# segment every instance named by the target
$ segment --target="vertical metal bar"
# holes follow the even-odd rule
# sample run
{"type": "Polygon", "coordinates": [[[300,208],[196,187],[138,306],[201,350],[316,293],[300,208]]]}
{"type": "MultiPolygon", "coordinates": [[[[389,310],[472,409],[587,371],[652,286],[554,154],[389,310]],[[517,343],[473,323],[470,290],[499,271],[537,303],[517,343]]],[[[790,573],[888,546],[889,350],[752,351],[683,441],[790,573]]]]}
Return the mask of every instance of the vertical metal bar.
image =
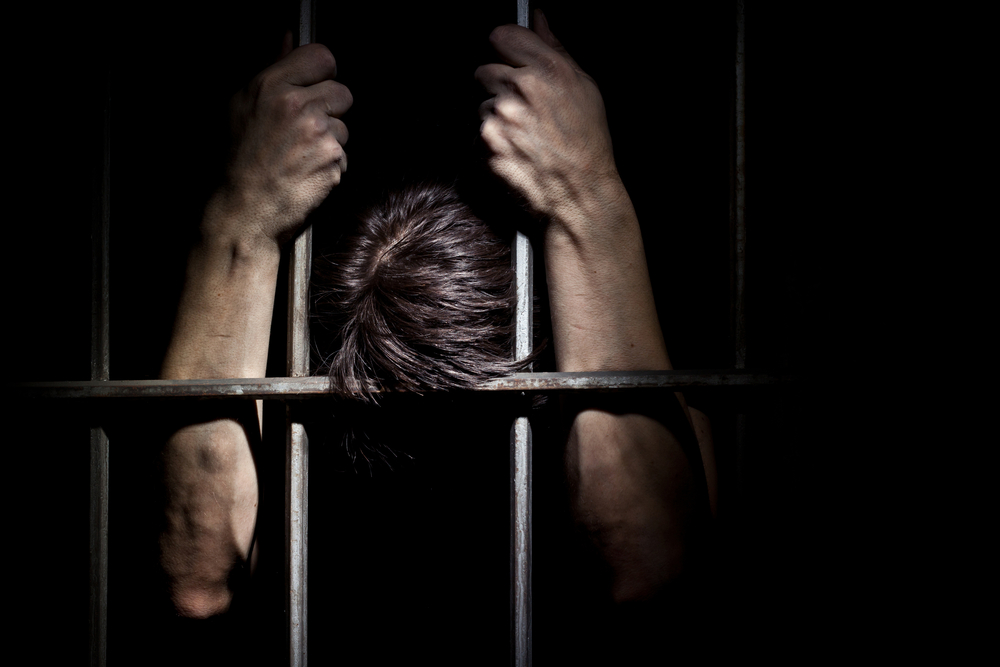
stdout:
{"type": "Polygon", "coordinates": [[[517,417],[511,429],[512,453],[512,513],[513,517],[512,538],[512,624],[514,663],[515,667],[530,667],[532,660],[531,536],[531,456],[532,434],[528,417],[517,417]]]}
{"type": "MultiPolygon", "coordinates": [[[[745,9],[743,0],[736,0],[736,34],[732,138],[731,215],[732,303],[731,312],[733,332],[735,368],[746,368],[745,266],[746,262],[745,183],[745,9]]],[[[736,417],[737,481],[738,493],[742,496],[745,474],[746,415],[740,412],[736,417]]]]}
{"type": "Polygon", "coordinates": [[[531,10],[532,12],[530,0],[517,0],[517,23],[519,26],[532,28],[531,10]]]}
{"type": "MultiPolygon", "coordinates": [[[[531,510],[531,457],[532,435],[528,416],[517,416],[511,429],[512,519],[511,555],[512,579],[512,624],[514,660],[515,667],[527,667],[531,666],[532,620],[531,587],[532,583],[531,550],[532,531],[531,510]]],[[[527,356],[532,352],[533,276],[533,253],[530,242],[525,235],[518,233],[513,247],[517,300],[516,312],[515,355],[519,360],[527,356]]]]}
{"type": "MultiPolygon", "coordinates": [[[[105,667],[107,651],[108,495],[108,440],[102,427],[93,427],[90,431],[90,496],[89,511],[90,533],[89,558],[89,599],[90,659],[92,667],[105,667]]],[[[110,72],[105,69],[105,87],[102,138],[102,166],[92,222],[91,240],[92,280],[91,303],[91,357],[90,380],[95,381],[109,381],[109,242],[110,198],[110,72]]]]}
{"type": "Polygon", "coordinates": [[[746,235],[745,212],[745,61],[744,38],[744,1],[739,0],[736,5],[736,28],[734,116],[732,159],[732,192],[731,211],[732,245],[731,257],[733,265],[732,316],[736,368],[746,368],[745,289],[746,235]]]}
{"type": "Polygon", "coordinates": [[[289,664],[293,667],[305,667],[307,662],[307,581],[308,473],[308,441],[303,425],[292,421],[290,407],[286,407],[286,417],[288,421],[286,448],[286,605],[289,657],[289,664]]]}
{"type": "MultiPolygon", "coordinates": [[[[532,434],[528,416],[518,416],[511,429],[512,469],[512,531],[511,542],[512,594],[512,638],[513,660],[515,667],[530,667],[532,660],[532,608],[531,589],[532,585],[531,458],[532,434]]],[[[526,358],[533,350],[533,248],[527,236],[518,231],[512,249],[512,259],[515,271],[516,302],[515,317],[515,359],[526,358]]],[[[529,0],[517,0],[518,25],[530,28],[531,10],[529,0]]]]}
{"type": "MultiPolygon", "coordinates": [[[[308,509],[308,439],[303,424],[293,421],[290,408],[286,406],[286,605],[288,636],[289,664],[293,667],[306,667],[308,647],[307,641],[308,509]]],[[[309,375],[309,352],[310,348],[308,288],[311,271],[312,247],[312,229],[308,226],[295,241],[289,264],[289,290],[287,330],[287,372],[290,377],[302,377],[309,375]]],[[[301,46],[315,41],[315,6],[312,0],[299,0],[298,42],[301,46]]]]}

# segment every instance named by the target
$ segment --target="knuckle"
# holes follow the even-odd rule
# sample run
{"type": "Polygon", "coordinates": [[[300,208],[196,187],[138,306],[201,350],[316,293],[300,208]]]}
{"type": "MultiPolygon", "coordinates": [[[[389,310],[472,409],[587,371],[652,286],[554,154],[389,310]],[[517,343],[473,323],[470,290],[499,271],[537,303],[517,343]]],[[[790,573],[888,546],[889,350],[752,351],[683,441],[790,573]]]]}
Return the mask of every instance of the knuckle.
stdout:
{"type": "Polygon", "coordinates": [[[490,42],[494,45],[509,43],[514,39],[518,32],[518,27],[513,25],[508,24],[496,27],[490,34],[490,42]]]}
{"type": "Polygon", "coordinates": [[[274,89],[279,85],[281,80],[274,69],[269,69],[260,73],[250,81],[249,90],[253,98],[257,97],[274,89]]]}
{"type": "Polygon", "coordinates": [[[301,47],[307,50],[308,55],[316,64],[329,69],[336,70],[336,60],[332,53],[325,45],[317,43],[312,43],[301,47]]]}
{"type": "Polygon", "coordinates": [[[341,160],[344,155],[343,149],[339,142],[330,134],[326,134],[320,141],[320,149],[325,163],[335,163],[341,160]]]}
{"type": "Polygon", "coordinates": [[[277,102],[280,112],[287,116],[294,116],[299,114],[302,110],[304,103],[300,89],[294,88],[289,88],[281,93],[277,98],[277,102]]]}
{"type": "Polygon", "coordinates": [[[484,143],[489,149],[494,150],[500,145],[501,135],[499,124],[495,118],[491,117],[483,122],[480,127],[480,135],[484,143]]]}
{"type": "Polygon", "coordinates": [[[328,136],[329,124],[328,118],[325,114],[313,113],[307,117],[306,124],[307,133],[313,137],[319,137],[328,136]]]}
{"type": "Polygon", "coordinates": [[[504,122],[515,123],[519,121],[524,115],[524,110],[522,105],[515,98],[507,97],[503,97],[497,99],[493,107],[493,115],[504,122]]]}
{"type": "Polygon", "coordinates": [[[532,99],[550,85],[546,82],[541,80],[537,74],[530,72],[526,72],[515,81],[514,89],[517,94],[526,99],[532,99]]]}
{"type": "Polygon", "coordinates": [[[545,76],[551,78],[561,78],[566,76],[570,70],[568,63],[555,52],[540,55],[537,60],[536,64],[540,72],[545,76]]]}

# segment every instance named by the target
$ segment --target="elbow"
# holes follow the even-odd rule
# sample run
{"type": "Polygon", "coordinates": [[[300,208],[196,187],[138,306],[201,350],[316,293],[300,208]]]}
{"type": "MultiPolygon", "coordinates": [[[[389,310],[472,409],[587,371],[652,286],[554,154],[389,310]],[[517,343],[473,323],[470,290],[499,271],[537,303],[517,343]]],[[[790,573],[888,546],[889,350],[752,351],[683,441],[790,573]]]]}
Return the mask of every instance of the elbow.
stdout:
{"type": "Polygon", "coordinates": [[[185,586],[177,586],[171,593],[171,598],[176,615],[186,618],[199,619],[207,619],[225,613],[229,608],[232,601],[232,593],[227,587],[185,586]]]}

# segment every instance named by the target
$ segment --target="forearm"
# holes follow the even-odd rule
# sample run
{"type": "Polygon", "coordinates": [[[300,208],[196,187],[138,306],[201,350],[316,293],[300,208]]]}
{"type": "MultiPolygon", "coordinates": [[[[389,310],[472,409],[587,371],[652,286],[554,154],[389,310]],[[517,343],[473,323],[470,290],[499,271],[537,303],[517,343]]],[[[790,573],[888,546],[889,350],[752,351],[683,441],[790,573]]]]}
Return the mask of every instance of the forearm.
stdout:
{"type": "MultiPolygon", "coordinates": [[[[239,414],[220,404],[216,410],[194,412],[167,441],[162,458],[166,489],[166,526],[161,538],[162,563],[169,580],[174,607],[183,615],[208,616],[226,610],[232,597],[228,582],[233,568],[246,559],[256,522],[257,479],[249,441],[258,427],[257,410],[250,404],[239,414]]],[[[239,215],[229,215],[210,203],[203,225],[201,242],[191,251],[186,279],[174,331],[162,371],[165,379],[256,377],[265,376],[270,323],[280,250],[274,241],[238,232],[245,227],[239,215]]]]}
{"type": "MultiPolygon", "coordinates": [[[[311,43],[294,50],[288,33],[280,60],[257,75],[231,102],[233,145],[224,185],[209,202],[201,227],[201,239],[191,253],[177,319],[162,370],[163,378],[263,377],[266,372],[268,342],[281,242],[295,236],[309,215],[339,182],[346,167],[347,126],[339,119],[353,103],[348,89],[334,80],[337,63],[327,48],[311,43]]],[[[256,520],[257,482],[250,442],[260,437],[260,406],[211,404],[180,415],[181,423],[167,441],[163,457],[167,500],[165,529],[161,537],[161,557],[177,610],[184,615],[206,616],[226,610],[230,599],[229,580],[232,569],[247,557],[256,520]]]]}
{"type": "Polygon", "coordinates": [[[625,189],[616,176],[607,179],[600,192],[594,192],[562,206],[547,225],[545,233],[545,262],[552,314],[553,337],[558,371],[663,370],[671,368],[655,308],[638,221],[625,189]]]}
{"type": "MultiPolygon", "coordinates": [[[[676,404],[663,406],[660,413],[610,399],[590,403],[573,417],[567,445],[567,473],[571,483],[575,515],[595,539],[614,575],[613,594],[619,600],[647,598],[682,572],[695,512],[696,487],[694,466],[680,439],[690,437],[688,422],[680,395],[676,404]]],[[[557,369],[561,371],[662,370],[671,368],[656,312],[636,215],[623,186],[615,177],[600,191],[562,208],[546,228],[545,251],[557,369]]]]}
{"type": "Polygon", "coordinates": [[[163,379],[261,377],[265,376],[270,325],[281,248],[272,238],[241,232],[241,213],[225,211],[214,199],[207,210],[200,241],[190,253],[184,288],[171,340],[161,372],[163,379]]]}

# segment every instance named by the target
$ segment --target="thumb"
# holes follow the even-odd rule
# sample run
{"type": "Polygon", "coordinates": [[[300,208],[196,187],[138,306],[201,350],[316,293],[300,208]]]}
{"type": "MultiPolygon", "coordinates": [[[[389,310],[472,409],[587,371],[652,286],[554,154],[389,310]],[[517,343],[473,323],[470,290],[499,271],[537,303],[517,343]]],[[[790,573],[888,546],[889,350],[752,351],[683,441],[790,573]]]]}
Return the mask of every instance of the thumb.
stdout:
{"type": "Polygon", "coordinates": [[[576,62],[568,53],[565,48],[552,32],[548,24],[547,19],[544,13],[541,9],[535,9],[533,15],[533,30],[547,45],[555,50],[563,56],[576,71],[582,72],[582,70],[576,62]]]}

